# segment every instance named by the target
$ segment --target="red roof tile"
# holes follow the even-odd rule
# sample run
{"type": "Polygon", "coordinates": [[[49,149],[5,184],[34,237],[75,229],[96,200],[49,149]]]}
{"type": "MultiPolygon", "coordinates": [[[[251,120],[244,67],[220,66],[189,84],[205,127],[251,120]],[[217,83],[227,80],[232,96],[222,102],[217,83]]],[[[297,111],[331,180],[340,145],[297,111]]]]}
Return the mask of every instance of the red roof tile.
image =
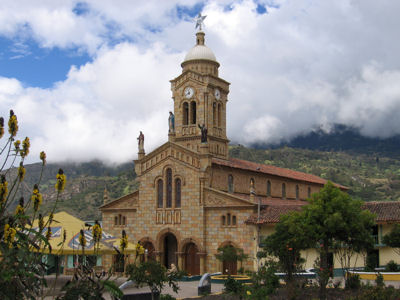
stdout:
{"type": "Polygon", "coordinates": [[[376,214],[376,221],[377,223],[396,222],[400,222],[400,201],[389,201],[387,202],[383,201],[381,202],[375,201],[371,202],[366,202],[363,204],[363,208],[368,210],[373,213],[376,214]]]}
{"type": "Polygon", "coordinates": [[[258,215],[256,214],[251,215],[246,221],[245,223],[248,224],[257,224],[274,223],[278,223],[280,220],[280,216],[284,214],[286,214],[293,211],[300,211],[303,205],[295,204],[291,204],[293,205],[270,205],[261,211],[260,218],[258,221],[258,215]]]}
{"type": "MultiPolygon", "coordinates": [[[[217,158],[213,158],[212,161],[215,164],[233,168],[237,168],[276,176],[288,178],[296,180],[303,181],[323,185],[328,181],[320,177],[314,175],[292,170],[278,167],[270,165],[256,163],[248,161],[238,159],[234,158],[230,158],[227,160],[217,158]]],[[[340,185],[334,184],[342,189],[348,189],[347,187],[340,185]]]]}

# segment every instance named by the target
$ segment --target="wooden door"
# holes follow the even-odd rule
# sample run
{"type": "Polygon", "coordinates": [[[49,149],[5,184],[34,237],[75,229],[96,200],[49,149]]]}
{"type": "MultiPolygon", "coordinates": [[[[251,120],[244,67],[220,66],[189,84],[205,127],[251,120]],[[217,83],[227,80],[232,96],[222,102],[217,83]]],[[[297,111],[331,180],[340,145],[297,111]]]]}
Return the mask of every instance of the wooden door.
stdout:
{"type": "Polygon", "coordinates": [[[237,261],[224,261],[223,264],[223,274],[237,275],[237,261]]]}
{"type": "Polygon", "coordinates": [[[190,275],[199,275],[200,273],[200,258],[198,254],[198,250],[195,244],[191,243],[187,245],[185,253],[185,271],[190,275]]]}

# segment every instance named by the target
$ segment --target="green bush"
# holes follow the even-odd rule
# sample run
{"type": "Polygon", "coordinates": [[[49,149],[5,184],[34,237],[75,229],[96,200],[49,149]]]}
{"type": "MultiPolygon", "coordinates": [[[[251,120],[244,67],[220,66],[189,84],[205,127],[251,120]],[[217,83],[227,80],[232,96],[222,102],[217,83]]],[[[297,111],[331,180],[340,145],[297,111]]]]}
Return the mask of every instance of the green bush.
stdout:
{"type": "Polygon", "coordinates": [[[166,295],[160,295],[160,300],[176,300],[176,298],[168,294],[164,294],[166,295]]]}
{"type": "Polygon", "coordinates": [[[244,286],[242,282],[236,280],[230,276],[229,275],[227,279],[224,283],[224,291],[227,293],[231,293],[235,295],[239,295],[243,294],[244,290],[244,286]]]}
{"type": "Polygon", "coordinates": [[[390,272],[397,272],[399,268],[398,267],[397,263],[396,263],[392,260],[390,260],[387,264],[385,270],[385,271],[390,272]]]}
{"type": "Polygon", "coordinates": [[[347,289],[355,290],[360,289],[361,285],[360,276],[357,274],[352,274],[348,273],[347,276],[345,287],[347,289]]]}

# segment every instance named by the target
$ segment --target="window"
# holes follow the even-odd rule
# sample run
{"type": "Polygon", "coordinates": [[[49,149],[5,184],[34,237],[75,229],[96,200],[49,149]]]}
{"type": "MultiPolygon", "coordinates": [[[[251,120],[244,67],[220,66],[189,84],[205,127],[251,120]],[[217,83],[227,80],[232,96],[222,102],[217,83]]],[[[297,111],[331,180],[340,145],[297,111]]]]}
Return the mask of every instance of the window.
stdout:
{"type": "Polygon", "coordinates": [[[175,181],[175,206],[176,208],[180,208],[181,206],[181,179],[177,178],[175,181]]]}
{"type": "Polygon", "coordinates": [[[237,219],[236,215],[232,215],[231,213],[228,213],[221,216],[221,225],[224,227],[236,227],[237,225],[237,219]]]}
{"type": "Polygon", "coordinates": [[[230,226],[231,224],[231,215],[229,212],[227,215],[227,225],[230,226]]]}
{"type": "Polygon", "coordinates": [[[300,199],[299,198],[299,187],[300,186],[296,185],[295,190],[296,196],[296,200],[300,199]]]}
{"type": "Polygon", "coordinates": [[[190,106],[191,112],[191,124],[196,124],[196,102],[194,101],[191,102],[191,108],[190,106]]]}
{"type": "Polygon", "coordinates": [[[189,106],[187,102],[184,102],[183,105],[183,125],[188,125],[189,113],[189,106]]]}
{"type": "Polygon", "coordinates": [[[253,189],[255,186],[255,182],[254,178],[251,178],[250,181],[250,185],[253,189]]]}
{"type": "Polygon", "coordinates": [[[226,224],[226,217],[224,214],[222,217],[222,225],[225,226],[226,224]]]}
{"type": "Polygon", "coordinates": [[[166,197],[166,207],[168,208],[172,207],[172,171],[169,167],[166,172],[166,190],[167,194],[166,197]]]}
{"type": "Polygon", "coordinates": [[[157,182],[157,206],[158,208],[162,208],[163,206],[163,180],[161,179],[160,178],[157,182]]]}
{"type": "Polygon", "coordinates": [[[228,191],[229,193],[233,193],[234,189],[233,181],[233,177],[230,173],[230,175],[228,175],[228,191]]]}
{"type": "Polygon", "coordinates": [[[221,127],[221,104],[218,104],[218,126],[221,127]]]}
{"type": "Polygon", "coordinates": [[[217,124],[217,113],[216,108],[217,110],[216,104],[214,101],[213,106],[213,125],[216,126],[217,124]]]}
{"type": "Polygon", "coordinates": [[[286,199],[286,185],[284,182],[282,185],[282,199],[286,199]]]}
{"type": "Polygon", "coordinates": [[[114,225],[118,225],[118,216],[115,216],[114,221],[114,225]]]}
{"type": "Polygon", "coordinates": [[[267,196],[271,196],[271,183],[269,179],[267,182],[267,196]]]}
{"type": "Polygon", "coordinates": [[[236,226],[236,216],[232,216],[232,226],[236,226]]]}
{"type": "Polygon", "coordinates": [[[126,216],[124,216],[120,214],[114,217],[114,225],[121,225],[125,226],[126,224],[126,216]]]}
{"type": "Polygon", "coordinates": [[[121,225],[126,225],[126,217],[124,216],[122,216],[122,220],[121,225]]]}
{"type": "Polygon", "coordinates": [[[308,198],[311,198],[311,189],[312,188],[308,187],[308,198]]]}

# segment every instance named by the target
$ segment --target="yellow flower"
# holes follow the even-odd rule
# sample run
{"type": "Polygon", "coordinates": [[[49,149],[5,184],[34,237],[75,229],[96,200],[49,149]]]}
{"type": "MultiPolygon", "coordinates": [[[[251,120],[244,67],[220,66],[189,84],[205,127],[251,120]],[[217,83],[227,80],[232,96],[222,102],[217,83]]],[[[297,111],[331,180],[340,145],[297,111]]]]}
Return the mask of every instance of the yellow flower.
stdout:
{"type": "Polygon", "coordinates": [[[42,215],[43,214],[39,214],[38,220],[39,232],[42,233],[44,226],[44,221],[42,215]]]}
{"type": "Polygon", "coordinates": [[[43,150],[41,153],[40,151],[40,160],[42,161],[42,165],[45,165],[46,163],[46,154],[43,150]]]}
{"type": "Polygon", "coordinates": [[[22,151],[20,153],[21,157],[25,157],[29,154],[30,142],[29,138],[27,136],[22,143],[22,151]]]}
{"type": "Polygon", "coordinates": [[[14,241],[16,233],[16,230],[13,228],[8,224],[6,224],[4,228],[4,239],[8,244],[10,249],[12,246],[12,244],[14,241]]]}
{"type": "Polygon", "coordinates": [[[246,293],[246,294],[250,296],[252,294],[248,289],[246,293]]]}
{"type": "Polygon", "coordinates": [[[12,137],[16,136],[16,135],[18,131],[18,123],[17,118],[13,111],[14,110],[10,110],[10,117],[8,123],[8,130],[11,136],[12,137]]]}
{"type": "Polygon", "coordinates": [[[17,205],[15,213],[17,215],[23,215],[24,213],[24,207],[20,206],[22,205],[17,205]]]}
{"type": "Polygon", "coordinates": [[[57,192],[62,192],[64,190],[66,182],[66,177],[62,169],[59,169],[57,176],[56,174],[56,179],[57,181],[55,185],[55,188],[57,192]]]}
{"type": "Polygon", "coordinates": [[[86,245],[86,240],[85,235],[83,230],[81,228],[79,238],[79,242],[83,249],[86,245]]]}
{"type": "Polygon", "coordinates": [[[8,184],[6,180],[4,175],[1,175],[0,184],[0,202],[3,203],[5,202],[8,194],[8,184]]]}
{"type": "Polygon", "coordinates": [[[20,162],[20,165],[18,169],[18,173],[17,171],[18,175],[19,181],[22,182],[24,178],[26,173],[26,169],[24,167],[22,162],[20,162]]]}
{"type": "Polygon", "coordinates": [[[21,144],[20,140],[16,140],[14,143],[14,146],[16,150],[16,152],[18,152],[20,148],[20,144],[21,144]]]}
{"type": "Polygon", "coordinates": [[[136,250],[135,248],[136,252],[136,255],[143,255],[145,250],[144,251],[144,247],[139,243],[136,244],[136,250]]]}
{"type": "Polygon", "coordinates": [[[39,193],[38,185],[36,183],[34,186],[33,192],[31,198],[32,203],[33,201],[34,207],[34,211],[38,211],[39,208],[42,203],[42,194],[39,193]]]}
{"type": "Polygon", "coordinates": [[[123,251],[127,248],[128,244],[128,241],[125,230],[122,230],[122,236],[120,240],[120,246],[121,252],[125,252],[123,251]]]}
{"type": "Polygon", "coordinates": [[[4,134],[4,118],[2,117],[0,117],[0,139],[4,134]]]}
{"type": "Polygon", "coordinates": [[[49,225],[53,222],[54,214],[51,212],[49,215],[49,220],[48,218],[49,225]]]}
{"type": "Polygon", "coordinates": [[[92,233],[95,244],[99,243],[101,239],[102,235],[102,229],[97,220],[96,219],[95,224],[92,228],[92,233]]]}

